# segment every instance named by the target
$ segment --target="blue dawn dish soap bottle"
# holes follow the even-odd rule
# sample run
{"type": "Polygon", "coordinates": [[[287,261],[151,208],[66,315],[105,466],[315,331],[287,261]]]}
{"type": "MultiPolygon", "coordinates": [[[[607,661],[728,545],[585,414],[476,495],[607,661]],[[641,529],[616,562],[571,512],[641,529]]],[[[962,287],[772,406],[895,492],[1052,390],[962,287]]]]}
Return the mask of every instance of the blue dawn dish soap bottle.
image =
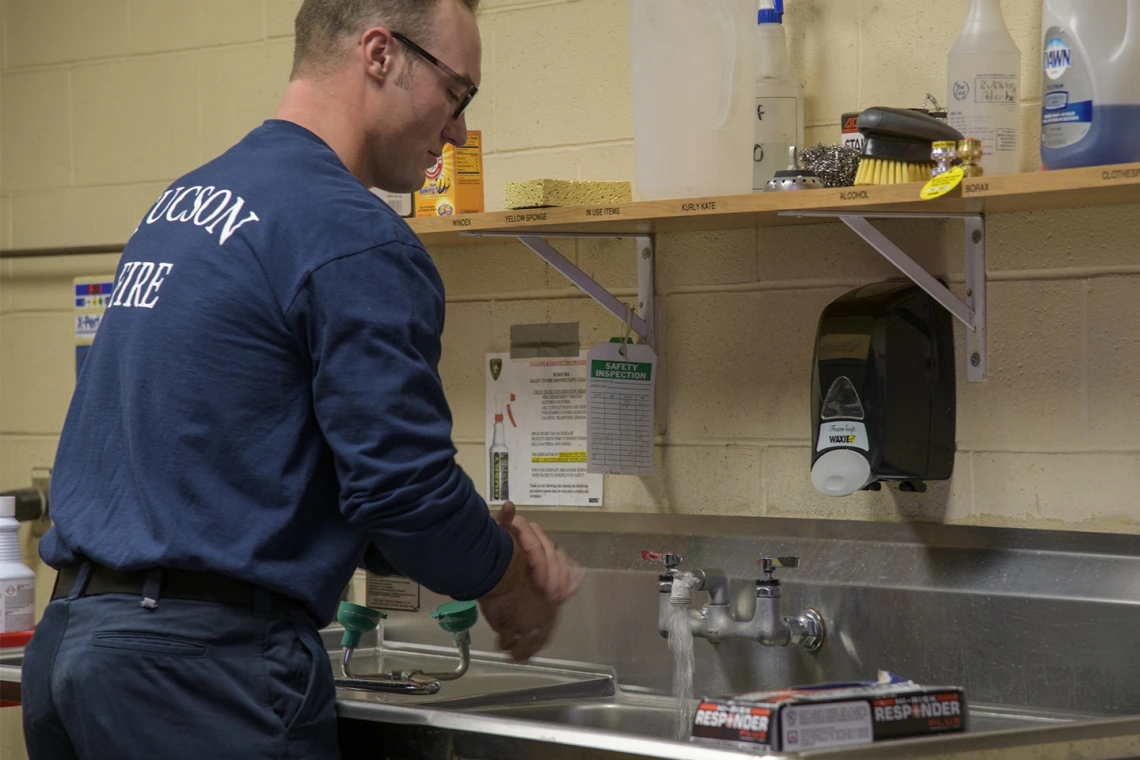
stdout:
{"type": "Polygon", "coordinates": [[[1041,158],[1046,170],[1140,161],[1140,0],[1043,0],[1043,90],[1041,158]]]}

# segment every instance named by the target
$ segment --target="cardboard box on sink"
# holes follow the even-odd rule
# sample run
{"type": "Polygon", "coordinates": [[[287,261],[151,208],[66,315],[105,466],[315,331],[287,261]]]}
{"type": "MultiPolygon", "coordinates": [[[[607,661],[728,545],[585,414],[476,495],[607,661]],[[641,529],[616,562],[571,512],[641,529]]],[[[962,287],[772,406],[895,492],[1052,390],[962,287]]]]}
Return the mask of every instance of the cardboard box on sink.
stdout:
{"type": "Polygon", "coordinates": [[[893,677],[887,681],[820,685],[702,700],[694,717],[692,740],[761,750],[793,752],[870,743],[885,740],[965,731],[968,724],[968,713],[963,689],[959,687],[928,687],[893,677]]]}

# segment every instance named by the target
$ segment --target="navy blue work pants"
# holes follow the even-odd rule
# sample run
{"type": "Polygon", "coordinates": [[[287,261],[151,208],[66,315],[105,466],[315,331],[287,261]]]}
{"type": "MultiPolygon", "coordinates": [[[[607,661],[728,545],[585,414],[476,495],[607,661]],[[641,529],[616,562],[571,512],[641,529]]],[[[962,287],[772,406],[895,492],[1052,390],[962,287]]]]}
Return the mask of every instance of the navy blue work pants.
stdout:
{"type": "Polygon", "coordinates": [[[248,760],[296,758],[330,760],[338,758],[334,684],[329,660],[315,624],[299,604],[259,590],[252,608],[210,602],[162,598],[153,610],[140,605],[141,597],[128,594],[80,595],[89,571],[84,569],[69,598],[51,601],[26,650],[22,673],[23,720],[30,760],[248,760]]]}

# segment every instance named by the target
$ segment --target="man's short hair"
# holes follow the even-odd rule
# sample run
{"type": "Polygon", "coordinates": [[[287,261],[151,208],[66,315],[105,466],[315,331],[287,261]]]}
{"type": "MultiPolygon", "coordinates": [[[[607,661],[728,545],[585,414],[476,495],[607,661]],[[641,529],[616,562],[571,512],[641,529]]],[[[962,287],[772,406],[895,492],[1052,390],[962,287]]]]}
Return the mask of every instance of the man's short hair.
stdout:
{"type": "MultiPolygon", "coordinates": [[[[366,30],[375,26],[382,26],[401,33],[421,44],[430,44],[432,37],[431,20],[439,2],[452,0],[304,0],[295,21],[295,45],[292,78],[329,72],[338,64],[348,46],[353,45],[366,30]]],[[[473,13],[477,12],[480,0],[458,0],[473,13]]]]}

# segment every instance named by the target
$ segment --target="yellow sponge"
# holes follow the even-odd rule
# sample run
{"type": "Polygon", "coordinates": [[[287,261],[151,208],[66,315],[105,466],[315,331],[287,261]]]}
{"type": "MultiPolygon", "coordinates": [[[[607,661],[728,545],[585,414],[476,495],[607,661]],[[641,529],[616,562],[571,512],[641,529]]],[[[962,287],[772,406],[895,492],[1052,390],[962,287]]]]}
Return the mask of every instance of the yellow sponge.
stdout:
{"type": "Polygon", "coordinates": [[[505,204],[508,209],[575,206],[624,203],[632,200],[631,184],[627,181],[612,182],[575,181],[548,179],[540,179],[523,182],[508,183],[505,190],[505,204]]]}

